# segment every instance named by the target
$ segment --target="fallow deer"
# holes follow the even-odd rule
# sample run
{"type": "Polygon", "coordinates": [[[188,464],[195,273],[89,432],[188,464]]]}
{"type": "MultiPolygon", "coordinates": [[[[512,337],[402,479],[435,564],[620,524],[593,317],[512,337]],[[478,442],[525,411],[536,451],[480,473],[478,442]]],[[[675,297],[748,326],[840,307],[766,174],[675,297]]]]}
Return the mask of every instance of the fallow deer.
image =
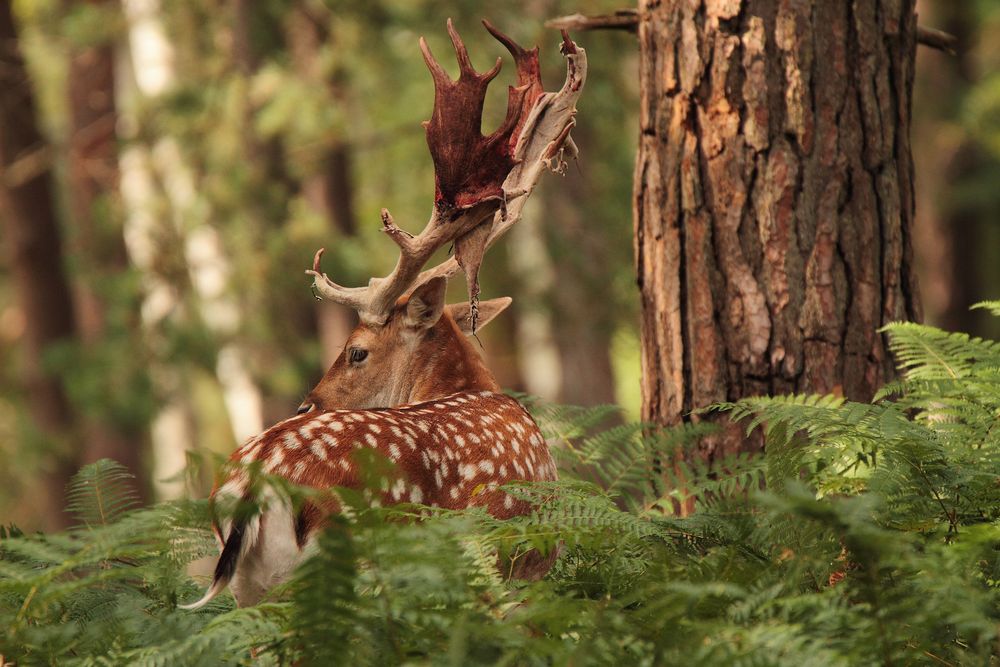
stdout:
{"type": "MultiPolygon", "coordinates": [[[[563,33],[562,51],[567,59],[567,79],[559,92],[542,92],[537,49],[525,50],[484,20],[485,28],[513,54],[519,83],[509,88],[507,117],[496,131],[485,137],[479,132],[486,87],[499,71],[502,59],[485,75],[474,71],[465,47],[449,19],[448,28],[460,69],[459,79],[452,82],[421,37],[420,46],[436,87],[432,119],[424,124],[435,169],[436,192],[433,213],[423,232],[413,237],[395,225],[385,209],[382,213],[383,229],[400,248],[394,271],[362,288],[345,288],[334,283],[320,270],[321,249],[313,260],[314,288],[322,297],[357,309],[361,320],[336,361],[300,407],[299,413],[251,439],[232,455],[232,473],[212,494],[212,501],[249,499],[251,482],[246,467],[252,464],[301,486],[323,489],[360,486],[354,453],[359,448],[373,449],[393,462],[402,475],[382,493],[381,503],[410,502],[445,508],[484,507],[495,517],[505,518],[528,512],[529,505],[498,488],[509,481],[556,480],[556,470],[537,425],[520,403],[502,393],[495,379],[466,337],[509,305],[508,298],[479,302],[478,270],[485,250],[520,218],[524,203],[545,168],[560,170],[564,153],[576,151],[568,134],[574,123],[575,105],[586,77],[586,54],[563,33]],[[471,301],[461,305],[445,306],[446,279],[461,269],[465,272],[471,301]],[[454,242],[455,255],[432,269],[422,270],[434,251],[454,242]]],[[[289,502],[269,496],[256,516],[221,520],[214,527],[222,549],[211,586],[202,599],[183,608],[194,609],[206,603],[231,584],[239,606],[254,605],[271,587],[287,578],[327,515],[338,510],[336,500],[306,503],[294,514],[289,502]]],[[[523,559],[514,575],[538,576],[552,563],[539,557],[523,559]]]]}

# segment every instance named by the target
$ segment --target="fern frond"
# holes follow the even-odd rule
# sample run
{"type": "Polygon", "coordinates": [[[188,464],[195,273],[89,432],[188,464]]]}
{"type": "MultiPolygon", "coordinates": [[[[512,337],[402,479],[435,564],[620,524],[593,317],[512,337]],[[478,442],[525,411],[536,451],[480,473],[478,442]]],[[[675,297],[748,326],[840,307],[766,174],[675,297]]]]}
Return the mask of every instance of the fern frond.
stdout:
{"type": "Polygon", "coordinates": [[[138,496],[134,486],[134,476],[122,465],[109,459],[102,459],[85,466],[72,478],[67,491],[67,510],[82,524],[88,527],[103,526],[113,523],[138,504],[138,496]]]}
{"type": "Polygon", "coordinates": [[[889,334],[889,347],[908,380],[944,380],[968,377],[975,366],[1000,367],[1000,343],[969,336],[968,334],[947,332],[930,326],[909,322],[898,322],[886,326],[881,330],[889,334]]]}
{"type": "Polygon", "coordinates": [[[353,630],[356,599],[355,584],[357,573],[355,560],[356,554],[346,520],[334,515],[329,525],[318,537],[316,553],[300,567],[292,584],[294,592],[294,610],[291,617],[293,638],[298,648],[311,664],[351,664],[350,651],[344,650],[354,635],[353,630]]]}
{"type": "Polygon", "coordinates": [[[1000,317],[1000,300],[988,300],[975,303],[970,308],[970,310],[983,309],[995,316],[1000,317]]]}

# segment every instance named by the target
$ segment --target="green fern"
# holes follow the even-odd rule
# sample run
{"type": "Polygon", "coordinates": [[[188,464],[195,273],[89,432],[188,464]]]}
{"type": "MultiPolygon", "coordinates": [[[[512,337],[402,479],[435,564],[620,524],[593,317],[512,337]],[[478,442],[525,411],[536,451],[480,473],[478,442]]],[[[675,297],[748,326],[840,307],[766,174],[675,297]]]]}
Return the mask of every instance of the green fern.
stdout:
{"type": "Polygon", "coordinates": [[[108,459],[102,459],[85,466],[75,475],[69,486],[67,493],[67,509],[80,523],[89,527],[104,526],[113,523],[130,510],[138,505],[138,496],[133,484],[134,476],[122,465],[108,459]]]}
{"type": "MultiPolygon", "coordinates": [[[[561,465],[561,482],[511,484],[506,491],[533,504],[531,513],[501,522],[479,508],[460,512],[415,506],[372,507],[365,489],[341,491],[345,510],[317,540],[310,557],[289,583],[256,608],[235,610],[230,596],[221,596],[196,614],[175,608],[204,589],[184,571],[191,559],[217,553],[204,501],[136,507],[125,470],[106,461],[87,468],[73,481],[71,505],[81,526],[47,536],[0,530],[0,654],[21,664],[147,665],[352,664],[586,664],[795,665],[994,664],[1000,618],[1000,394],[998,344],[915,325],[892,325],[886,329],[906,373],[869,404],[828,396],[753,398],[714,407],[764,434],[764,454],[722,457],[708,463],[693,455],[708,426],[661,430],[645,424],[610,425],[615,410],[568,408],[529,402],[561,465]],[[497,566],[536,552],[559,555],[546,578],[537,582],[510,580],[497,566]],[[693,501],[696,511],[687,517],[674,514],[675,503],[693,501]]],[[[299,502],[314,493],[262,475],[252,478],[299,502]]],[[[365,478],[375,489],[387,472],[374,460],[365,478]]],[[[983,306],[1000,315],[1000,303],[983,306]]]]}

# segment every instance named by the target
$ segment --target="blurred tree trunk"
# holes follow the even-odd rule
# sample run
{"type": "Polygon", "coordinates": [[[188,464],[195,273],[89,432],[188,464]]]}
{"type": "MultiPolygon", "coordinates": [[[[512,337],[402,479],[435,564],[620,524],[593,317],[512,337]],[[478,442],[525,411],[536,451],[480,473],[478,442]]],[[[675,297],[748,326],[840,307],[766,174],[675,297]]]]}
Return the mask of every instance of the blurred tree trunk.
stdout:
{"type": "MultiPolygon", "coordinates": [[[[109,333],[108,310],[108,288],[129,269],[121,221],[118,156],[117,152],[114,47],[110,40],[100,44],[72,48],[70,55],[67,81],[69,104],[69,135],[68,180],[73,226],[73,251],[83,270],[76,281],[77,320],[82,341],[88,347],[106,346],[109,333]]],[[[139,480],[138,487],[144,495],[149,491],[144,462],[144,434],[128,430],[106,418],[85,418],[86,434],[82,464],[102,458],[111,458],[125,465],[139,480]]],[[[91,4],[111,8],[118,7],[112,0],[92,0],[91,4]]]]}
{"type": "MultiPolygon", "coordinates": [[[[751,395],[796,392],[835,392],[865,402],[894,372],[879,326],[895,320],[921,319],[912,261],[913,182],[909,134],[916,28],[913,0],[798,3],[781,0],[640,0],[640,138],[635,185],[636,258],[642,304],[643,418],[662,424],[677,424],[698,407],[751,395]]],[[[709,459],[756,446],[732,425],[703,445],[700,455],[709,459]]]]}
{"type": "Polygon", "coordinates": [[[51,464],[46,472],[45,489],[34,497],[50,527],[66,525],[68,518],[61,510],[67,483],[76,470],[75,422],[61,378],[45,368],[44,355],[53,344],[74,340],[76,333],[73,299],[63,265],[62,241],[55,209],[49,147],[38,129],[31,83],[20,49],[10,0],[0,0],[0,220],[16,299],[25,316],[23,370],[29,411],[36,426],[49,442],[51,464]]]}
{"type": "Polygon", "coordinates": [[[562,371],[558,400],[563,403],[588,406],[616,403],[613,371],[610,350],[614,323],[614,309],[610,307],[608,272],[610,264],[608,245],[602,235],[603,229],[589,229],[579,204],[592,191],[583,172],[571,165],[563,181],[544,191],[546,218],[545,233],[554,272],[554,283],[550,293],[553,332],[562,371]]]}
{"type": "Polygon", "coordinates": [[[984,234],[983,221],[990,219],[992,202],[971,201],[956,194],[990,172],[990,159],[969,133],[948,131],[960,118],[966,97],[978,78],[972,48],[977,30],[977,7],[972,3],[936,0],[928,3],[933,25],[955,36],[960,46],[954,55],[928,50],[922,53],[919,88],[925,90],[926,101],[917,117],[918,133],[931,138],[923,156],[927,167],[921,171],[923,204],[918,220],[924,222],[918,238],[918,251],[927,274],[923,289],[928,318],[944,329],[988,336],[984,326],[988,318],[983,311],[969,311],[970,305],[993,296],[983,287],[987,284],[981,269],[984,234]]]}
{"type": "Polygon", "coordinates": [[[509,231],[504,246],[507,260],[505,268],[517,281],[515,305],[510,309],[518,311],[513,321],[519,379],[526,392],[553,402],[558,400],[564,371],[554,333],[555,327],[548,297],[554,290],[554,269],[546,245],[541,221],[544,217],[544,204],[539,198],[527,201],[521,221],[509,231]],[[528,277],[519,281],[516,277],[528,277]]]}
{"type": "MultiPolygon", "coordinates": [[[[351,168],[351,148],[346,144],[341,143],[331,148],[319,172],[307,177],[303,183],[304,196],[312,208],[327,217],[339,238],[356,236],[356,219],[353,206],[351,168]]],[[[324,366],[329,367],[341,352],[347,339],[357,324],[357,315],[352,309],[336,304],[317,302],[315,305],[318,331],[323,357],[324,366]]]]}
{"type": "MultiPolygon", "coordinates": [[[[303,194],[310,207],[328,219],[337,238],[351,237],[357,234],[357,225],[353,194],[352,148],[342,137],[329,145],[313,171],[305,176],[302,184],[303,194]]],[[[308,2],[299,2],[289,15],[286,40],[296,69],[302,78],[329,89],[333,99],[344,102],[343,83],[336,74],[326,71],[321,62],[320,49],[332,39],[329,27],[329,13],[315,14],[308,2]]],[[[332,365],[357,323],[357,316],[354,311],[338,304],[318,302],[315,306],[317,328],[325,367],[332,365]]]]}

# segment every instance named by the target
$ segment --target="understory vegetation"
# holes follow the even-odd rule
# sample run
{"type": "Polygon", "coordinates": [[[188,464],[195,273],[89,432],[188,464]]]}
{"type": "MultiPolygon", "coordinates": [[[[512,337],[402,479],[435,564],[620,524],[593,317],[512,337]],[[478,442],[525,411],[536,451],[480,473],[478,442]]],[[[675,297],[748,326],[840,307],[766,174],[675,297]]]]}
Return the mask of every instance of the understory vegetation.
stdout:
{"type": "MultiPolygon", "coordinates": [[[[562,482],[516,486],[512,492],[538,501],[538,512],[502,522],[477,511],[443,512],[417,506],[371,507],[363,493],[342,491],[346,509],[318,538],[315,553],[268,602],[239,610],[227,593],[196,613],[175,608],[200,596],[206,584],[186,574],[191,560],[216,553],[204,499],[136,507],[125,470],[108,460],[86,467],[76,476],[67,501],[79,527],[61,534],[27,535],[7,526],[0,540],[0,655],[20,665],[419,664],[799,665],[996,664],[1000,616],[1000,344],[915,324],[895,324],[886,329],[904,375],[867,405],[825,395],[755,398],[714,407],[765,435],[766,453],[705,464],[674,465],[676,448],[694,446],[710,427],[695,425],[663,432],[637,423],[600,430],[610,410],[531,406],[560,461],[562,482]],[[507,582],[496,568],[496,552],[522,554],[531,548],[561,551],[553,570],[540,582],[507,582]],[[681,517],[675,508],[692,502],[696,511],[681,517]]],[[[1000,316],[1000,301],[980,305],[1000,316]]]]}

